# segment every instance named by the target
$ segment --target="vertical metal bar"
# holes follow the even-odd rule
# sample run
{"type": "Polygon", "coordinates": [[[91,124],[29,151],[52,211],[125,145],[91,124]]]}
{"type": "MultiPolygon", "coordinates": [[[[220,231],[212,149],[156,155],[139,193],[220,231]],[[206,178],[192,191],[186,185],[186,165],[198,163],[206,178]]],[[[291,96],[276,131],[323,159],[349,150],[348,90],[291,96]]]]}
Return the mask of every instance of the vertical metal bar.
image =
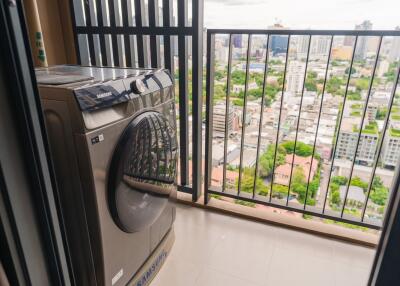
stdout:
{"type": "MultiPolygon", "coordinates": [[[[91,65],[96,65],[96,61],[94,45],[94,41],[93,34],[88,33],[87,35],[88,41],[89,50],[90,60],[91,65]]],[[[90,13],[90,8],[89,1],[85,1],[82,3],[84,3],[83,7],[86,21],[86,25],[87,27],[91,27],[92,25],[90,13]]]]}
{"type": "MultiPolygon", "coordinates": [[[[224,141],[224,149],[223,174],[223,178],[222,191],[226,191],[226,174],[227,154],[227,146],[229,133],[228,130],[229,126],[228,119],[229,121],[230,103],[230,98],[231,80],[231,76],[232,54],[233,45],[232,40],[232,34],[230,34],[229,37],[228,59],[227,73],[226,92],[226,107],[225,120],[224,141]]],[[[214,81],[214,77],[212,80],[214,81]]]]}
{"type": "Polygon", "coordinates": [[[242,172],[243,164],[243,151],[244,147],[245,127],[246,116],[247,96],[248,89],[249,71],[249,67],[251,52],[251,44],[252,36],[250,33],[248,36],[247,54],[246,57],[246,69],[245,82],[244,99],[242,115],[242,128],[241,141],[240,156],[239,171],[238,186],[237,195],[240,196],[241,186],[242,175],[243,171],[242,172]]]}
{"type": "MultiPolygon", "coordinates": [[[[307,75],[310,50],[312,38],[310,34],[309,39],[307,53],[306,60],[305,71],[303,79],[303,83],[301,95],[300,103],[297,121],[296,131],[294,147],[293,151],[291,167],[289,181],[286,205],[288,205],[289,201],[290,192],[292,179],[293,172],[293,168],[295,163],[295,156],[297,144],[298,134],[298,130],[301,118],[302,103],[303,101],[305,87],[305,83],[307,75]]],[[[311,158],[311,163],[313,159],[314,158],[311,158]]]]}
{"type": "Polygon", "coordinates": [[[81,61],[80,52],[80,46],[78,40],[77,28],[76,13],[75,1],[74,0],[70,0],[71,14],[71,16],[74,40],[75,53],[78,66],[79,65],[81,65],[82,59],[81,61]]]}
{"type": "Polygon", "coordinates": [[[316,131],[313,146],[312,158],[309,171],[307,183],[307,187],[306,191],[304,204],[303,209],[306,209],[306,207],[308,195],[310,180],[311,172],[313,165],[314,160],[313,159],[315,155],[317,136],[318,138],[319,125],[322,112],[323,103],[324,99],[326,84],[328,75],[329,65],[331,60],[331,56],[333,44],[333,40],[334,38],[335,37],[331,36],[329,50],[326,67],[323,85],[321,97],[321,101],[318,115],[316,131]]]}
{"type": "MultiPolygon", "coordinates": [[[[376,56],[370,82],[365,105],[363,111],[362,119],[361,122],[360,129],[358,133],[358,137],[354,155],[353,157],[351,169],[349,178],[347,183],[345,196],[341,212],[341,217],[343,217],[344,211],[346,204],[350,185],[354,169],[355,163],[357,157],[357,153],[359,145],[361,139],[362,131],[364,124],[364,122],[367,111],[369,100],[371,96],[371,92],[373,84],[377,66],[379,60],[379,56],[382,42],[382,36],[380,36],[379,41],[378,48],[376,56]]],[[[351,68],[349,71],[350,75],[351,73],[351,68]]]]}
{"type": "MultiPolygon", "coordinates": [[[[105,35],[103,34],[99,34],[100,49],[101,59],[102,66],[107,66],[107,58],[105,40],[105,35]]],[[[98,26],[100,28],[104,26],[103,22],[102,9],[102,5],[100,0],[97,0],[96,3],[97,20],[98,26]]]]}
{"type": "Polygon", "coordinates": [[[332,154],[332,160],[331,167],[329,172],[329,176],[327,186],[322,213],[323,214],[325,213],[326,203],[329,191],[331,176],[333,170],[336,152],[340,129],[343,117],[348,91],[348,89],[351,77],[351,72],[353,65],[355,57],[357,44],[358,40],[358,36],[356,36],[354,44],[352,51],[352,56],[349,68],[349,74],[347,80],[345,92],[343,101],[342,110],[339,116],[340,116],[338,124],[335,128],[338,128],[336,134],[336,138],[333,151],[332,154]]]}
{"type": "MultiPolygon", "coordinates": [[[[276,160],[279,142],[279,137],[280,125],[282,110],[284,94],[285,88],[286,76],[288,61],[289,51],[290,41],[291,35],[288,35],[288,38],[286,48],[287,48],[285,60],[285,65],[284,70],[282,87],[281,98],[279,115],[278,122],[278,126],[276,138],[274,154],[271,183],[270,194],[269,202],[271,202],[272,198],[273,186],[274,180],[274,176],[276,160]]],[[[272,41],[272,36],[271,39],[272,41]]]]}
{"type": "Polygon", "coordinates": [[[205,167],[204,190],[204,203],[207,204],[208,202],[208,189],[211,183],[212,159],[212,140],[213,118],[213,106],[214,84],[214,63],[215,35],[208,31],[207,32],[207,48],[206,79],[206,123],[205,146],[205,167]]]}
{"type": "MultiPolygon", "coordinates": [[[[189,181],[189,176],[188,161],[189,155],[188,122],[188,69],[187,71],[188,63],[188,44],[186,36],[183,34],[178,34],[178,46],[179,68],[179,94],[180,138],[180,156],[181,178],[181,185],[188,185],[189,181]]],[[[180,28],[184,27],[186,22],[187,16],[187,0],[178,2],[178,25],[180,28]]]]}
{"type": "MultiPolygon", "coordinates": [[[[171,41],[171,36],[165,34],[164,39],[164,61],[166,69],[170,70],[172,76],[174,79],[174,52],[173,41],[171,41]]],[[[172,0],[163,0],[163,27],[170,27],[171,25],[171,21],[173,18],[173,13],[172,9],[173,5],[172,0]]]]}
{"type": "Polygon", "coordinates": [[[400,63],[399,65],[395,81],[394,80],[394,85],[391,92],[391,96],[389,102],[383,128],[383,131],[379,139],[378,146],[378,150],[376,153],[376,159],[375,159],[372,171],[372,175],[370,180],[368,184],[367,194],[365,202],[363,207],[361,219],[362,223],[364,220],[365,214],[370,194],[374,178],[375,178],[376,170],[378,164],[386,133],[387,128],[389,124],[391,110],[392,110],[394,100],[399,80],[400,68],[400,63]]]}
{"type": "Polygon", "coordinates": [[[192,126],[192,159],[192,172],[193,176],[192,181],[192,186],[193,190],[192,197],[193,202],[197,200],[201,193],[202,155],[202,103],[203,65],[203,5],[204,1],[200,0],[194,0],[192,3],[192,28],[193,32],[192,37],[192,61],[193,65],[192,70],[192,119],[193,117],[192,126]]]}
{"type": "Polygon", "coordinates": [[[257,143],[256,160],[254,177],[253,188],[253,192],[252,197],[254,198],[255,197],[256,187],[256,183],[258,174],[259,164],[259,156],[261,140],[262,125],[263,119],[264,108],[265,100],[266,86],[268,70],[269,47],[269,35],[267,35],[266,55],[265,58],[264,77],[262,90],[261,105],[260,115],[259,126],[257,143]]]}
{"type": "MultiPolygon", "coordinates": [[[[145,59],[145,56],[147,56],[146,50],[144,46],[143,34],[138,34],[137,36],[136,34],[137,43],[137,47],[138,63],[139,67],[146,67],[145,62],[147,62],[147,59],[145,59]]],[[[143,0],[134,0],[135,6],[135,13],[136,27],[140,28],[143,27],[143,23],[142,25],[143,20],[142,19],[145,13],[144,12],[144,5],[143,0]]]]}
{"type": "MultiPolygon", "coordinates": [[[[114,33],[112,33],[111,36],[112,47],[113,61],[113,65],[115,66],[119,66],[119,57],[118,50],[117,35],[114,33]]],[[[112,0],[108,0],[109,17],[110,23],[110,27],[116,27],[115,12],[114,5],[114,1],[112,0]]]]}
{"type": "MultiPolygon", "coordinates": [[[[157,68],[161,66],[160,53],[160,41],[157,35],[150,35],[150,44],[151,64],[153,68],[157,68]]],[[[149,10],[149,27],[155,27],[159,25],[159,13],[158,0],[149,0],[148,4],[149,10]]]]}
{"type": "MultiPolygon", "coordinates": [[[[125,63],[126,67],[131,67],[133,66],[132,62],[131,51],[130,43],[129,34],[125,34],[123,35],[124,43],[125,63]]],[[[127,2],[127,0],[123,0],[121,1],[122,19],[123,27],[128,27],[129,25],[127,2]]]]}
{"type": "Polygon", "coordinates": [[[178,1],[177,13],[178,15],[178,27],[180,28],[185,28],[183,27],[187,26],[188,20],[188,0],[180,0],[182,1],[178,1]]]}

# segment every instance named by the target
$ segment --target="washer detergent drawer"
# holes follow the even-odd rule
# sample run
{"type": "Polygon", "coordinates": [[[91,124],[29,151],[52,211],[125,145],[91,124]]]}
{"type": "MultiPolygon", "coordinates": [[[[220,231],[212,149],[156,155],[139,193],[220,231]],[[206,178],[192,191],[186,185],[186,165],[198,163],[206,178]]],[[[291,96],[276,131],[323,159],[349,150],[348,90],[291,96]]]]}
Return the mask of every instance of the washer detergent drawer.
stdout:
{"type": "Polygon", "coordinates": [[[137,116],[128,124],[117,145],[110,165],[108,185],[108,202],[114,221],[123,231],[131,233],[140,231],[152,225],[164,211],[170,199],[176,191],[175,184],[177,156],[177,148],[176,133],[165,116],[155,111],[148,111],[137,116]]]}

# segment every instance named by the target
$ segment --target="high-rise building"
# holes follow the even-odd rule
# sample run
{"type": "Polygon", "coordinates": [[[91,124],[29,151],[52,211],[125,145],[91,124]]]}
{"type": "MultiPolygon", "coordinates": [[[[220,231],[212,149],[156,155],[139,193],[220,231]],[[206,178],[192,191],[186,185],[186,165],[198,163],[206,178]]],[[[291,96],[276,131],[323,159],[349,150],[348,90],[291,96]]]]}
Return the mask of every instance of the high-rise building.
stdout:
{"type": "Polygon", "coordinates": [[[242,48],[242,34],[236,34],[238,35],[233,35],[233,47],[236,48],[242,48]]]}
{"type": "Polygon", "coordinates": [[[309,42],[309,37],[307,36],[298,36],[296,40],[296,48],[297,54],[301,54],[305,55],[307,53],[309,42]]]}
{"type": "MultiPolygon", "coordinates": [[[[366,57],[368,45],[368,37],[362,36],[358,38],[358,42],[357,44],[355,58],[359,60],[359,59],[363,59],[366,57]]],[[[370,21],[366,20],[360,24],[355,26],[355,30],[372,30],[372,24],[370,21]]]]}
{"type": "Polygon", "coordinates": [[[330,37],[324,36],[319,36],[315,38],[317,39],[311,42],[311,54],[317,56],[325,56],[329,53],[330,37]]]}
{"type": "MultiPolygon", "coordinates": [[[[216,137],[223,137],[225,133],[225,123],[226,109],[226,105],[224,104],[218,104],[214,106],[213,115],[213,136],[216,137]]],[[[234,111],[231,105],[229,108],[229,112],[227,121],[228,135],[232,134],[234,126],[234,111]]]]}
{"type": "MultiPolygon", "coordinates": [[[[288,42],[288,38],[287,36],[273,35],[270,38],[270,43],[271,49],[274,55],[280,53],[284,53],[287,51],[288,47],[287,48],[288,42]]],[[[272,26],[268,27],[268,29],[275,30],[281,30],[286,29],[284,26],[279,23],[277,23],[272,26]]]]}
{"type": "Polygon", "coordinates": [[[305,68],[305,64],[304,62],[296,61],[291,61],[288,66],[287,77],[287,91],[289,91],[295,94],[298,94],[302,92],[304,78],[305,68]]]}
{"type": "MultiPolygon", "coordinates": [[[[389,59],[391,61],[396,61],[400,59],[400,36],[398,36],[393,38],[393,43],[391,49],[390,48],[389,59]]],[[[400,31],[400,26],[398,26],[397,25],[396,30],[400,31]]]]}
{"type": "Polygon", "coordinates": [[[385,73],[388,72],[390,64],[389,63],[387,60],[380,60],[377,68],[377,76],[380,77],[384,76],[385,73]]]}

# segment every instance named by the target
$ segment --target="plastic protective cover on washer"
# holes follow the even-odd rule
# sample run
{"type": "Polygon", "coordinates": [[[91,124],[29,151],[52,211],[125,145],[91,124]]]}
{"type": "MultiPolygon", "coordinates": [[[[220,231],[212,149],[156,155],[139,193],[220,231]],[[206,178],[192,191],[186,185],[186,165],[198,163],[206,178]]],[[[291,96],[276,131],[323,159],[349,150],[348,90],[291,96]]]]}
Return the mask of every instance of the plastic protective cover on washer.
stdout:
{"type": "Polygon", "coordinates": [[[65,85],[82,82],[80,86],[74,87],[73,91],[80,108],[83,111],[91,111],[104,108],[136,98],[138,95],[131,90],[131,83],[136,80],[141,80],[144,85],[144,90],[139,96],[145,96],[172,86],[172,78],[167,70],[141,69],[129,69],[101,67],[85,67],[64,65],[62,66],[55,66],[50,68],[36,69],[37,83],[47,85],[65,85]]]}

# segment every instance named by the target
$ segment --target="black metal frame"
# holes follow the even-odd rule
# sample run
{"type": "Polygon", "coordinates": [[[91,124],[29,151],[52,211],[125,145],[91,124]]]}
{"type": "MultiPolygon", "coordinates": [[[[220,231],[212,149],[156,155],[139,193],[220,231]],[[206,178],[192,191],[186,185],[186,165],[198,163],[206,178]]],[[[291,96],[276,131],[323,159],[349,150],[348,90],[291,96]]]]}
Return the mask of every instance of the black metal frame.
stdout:
{"type": "Polygon", "coordinates": [[[0,251],[2,262],[11,285],[71,285],[73,278],[70,274],[67,255],[63,238],[63,230],[60,222],[62,217],[58,214],[55,178],[49,155],[49,147],[47,143],[43,116],[34,73],[28,37],[24,20],[22,1],[0,1],[0,33],[2,40],[0,44],[2,52],[0,59],[1,66],[0,71],[1,132],[0,139],[1,150],[0,159],[0,234],[1,244],[0,251]]]}
{"type": "MultiPolygon", "coordinates": [[[[400,37],[400,31],[358,31],[338,30],[334,31],[322,30],[252,30],[230,29],[209,29],[207,33],[207,50],[206,113],[206,151],[205,155],[206,161],[204,192],[204,203],[208,203],[210,194],[228,197],[258,204],[284,209],[318,217],[375,229],[380,229],[381,225],[374,222],[368,222],[364,221],[365,209],[363,211],[363,216],[360,220],[344,216],[344,210],[346,203],[349,185],[347,185],[346,194],[341,213],[326,213],[325,209],[329,188],[329,181],[322,210],[311,207],[306,207],[306,202],[300,207],[288,205],[289,193],[285,204],[272,201],[272,188],[274,177],[274,170],[272,174],[271,186],[269,198],[256,196],[255,191],[257,172],[255,175],[252,195],[240,193],[242,170],[244,127],[242,127],[238,188],[237,192],[226,191],[226,166],[227,125],[225,121],[224,158],[222,190],[218,187],[211,186],[212,154],[213,113],[214,67],[214,48],[216,35],[228,35],[229,41],[227,86],[230,87],[230,74],[232,62],[232,35],[243,35],[249,37],[247,51],[245,85],[243,113],[245,117],[248,74],[248,70],[252,35],[263,35],[267,37],[268,45],[272,36],[279,35],[287,37],[287,48],[283,79],[279,119],[275,145],[274,164],[273,168],[275,168],[279,135],[280,124],[288,61],[290,40],[291,36],[309,36],[307,54],[306,69],[303,81],[301,101],[304,93],[304,85],[307,75],[307,68],[309,57],[311,40],[313,36],[330,36],[329,52],[327,60],[323,89],[323,93],[319,109],[318,124],[314,142],[313,151],[314,155],[323,102],[329,67],[331,61],[332,47],[335,36],[351,36],[355,38],[351,56],[350,69],[352,68],[356,51],[358,38],[364,36],[375,36],[380,38],[368,92],[368,96],[371,92],[377,63],[379,59],[381,42],[383,37],[388,36],[400,37]]],[[[351,75],[349,71],[343,102],[343,106],[346,101],[351,75]]],[[[394,84],[389,105],[390,110],[397,84],[399,79],[397,73],[397,80],[394,84]]],[[[332,155],[334,161],[339,134],[338,129],[332,155]]],[[[258,161],[260,145],[260,138],[258,138],[257,146],[256,173],[258,168],[258,161]]],[[[268,75],[264,74],[262,101],[264,103],[266,79],[268,75]]],[[[367,197],[365,205],[367,205],[374,173],[368,185],[367,197]]],[[[227,109],[231,90],[227,87],[226,101],[227,109]]],[[[301,111],[300,106],[296,132],[296,143],[301,111]]],[[[362,118],[365,118],[368,99],[364,107],[362,118]]],[[[268,53],[266,53],[265,72],[268,68],[268,53]]],[[[339,129],[343,116],[343,111],[339,116],[339,129]]],[[[380,153],[384,138],[379,143],[378,149],[380,153]]],[[[389,114],[385,120],[385,128],[387,127],[389,114]]],[[[308,195],[308,185],[307,183],[306,200],[308,195]]],[[[261,123],[263,115],[261,111],[260,117],[261,123]]],[[[356,157],[359,141],[354,156],[356,157]]],[[[360,141],[361,128],[358,137],[360,141]]],[[[294,169],[292,163],[291,174],[294,169]]],[[[355,158],[352,165],[353,171],[355,158]]],[[[375,173],[376,166],[372,169],[375,173]]],[[[376,160],[380,160],[378,154],[376,160]]],[[[290,192],[290,184],[287,191],[290,192]]],[[[386,135],[383,131],[381,136],[386,135]]],[[[332,161],[331,174],[333,165],[332,161]]]]}
{"type": "Polygon", "coordinates": [[[97,21],[90,18],[91,13],[96,14],[94,11],[90,11],[94,5],[92,0],[84,1],[83,12],[81,5],[73,5],[82,1],[78,0],[71,0],[72,19],[76,51],[79,65],[97,65],[135,67],[131,50],[137,52],[138,67],[145,67],[160,68],[162,63],[160,52],[161,44],[160,37],[164,39],[164,65],[174,77],[174,37],[178,38],[177,47],[179,66],[179,76],[178,85],[179,89],[180,167],[180,190],[192,194],[193,200],[197,200],[201,193],[202,143],[202,80],[203,54],[203,0],[192,0],[192,23],[189,27],[188,10],[188,0],[179,0],[177,9],[178,23],[174,27],[173,18],[173,0],[148,0],[147,14],[144,0],[131,0],[128,4],[133,5],[135,12],[133,24],[133,16],[127,5],[127,1],[121,1],[121,20],[114,6],[119,5],[120,1],[108,0],[108,21],[103,20],[107,12],[101,1],[96,1],[97,21]],[[188,77],[189,65],[189,38],[192,38],[192,115],[193,119],[192,130],[193,154],[192,163],[192,184],[190,184],[188,159],[189,155],[188,119],[189,111],[189,81],[188,77]],[[162,1],[162,13],[163,17],[162,26],[159,20],[159,10],[158,1],[162,1]],[[81,36],[86,36],[88,41],[83,45],[77,40],[81,36]],[[136,47],[131,45],[130,36],[136,36],[136,47]],[[107,53],[106,42],[111,46],[111,52],[107,53]],[[105,40],[107,35],[111,37],[110,41],[105,40]],[[95,36],[99,38],[99,42],[95,41],[95,36]],[[119,61],[125,57],[125,63],[119,61]],[[81,19],[85,14],[85,22],[81,19]],[[77,17],[81,17],[79,23],[77,17]],[[149,41],[144,37],[149,37],[149,41]]]}

